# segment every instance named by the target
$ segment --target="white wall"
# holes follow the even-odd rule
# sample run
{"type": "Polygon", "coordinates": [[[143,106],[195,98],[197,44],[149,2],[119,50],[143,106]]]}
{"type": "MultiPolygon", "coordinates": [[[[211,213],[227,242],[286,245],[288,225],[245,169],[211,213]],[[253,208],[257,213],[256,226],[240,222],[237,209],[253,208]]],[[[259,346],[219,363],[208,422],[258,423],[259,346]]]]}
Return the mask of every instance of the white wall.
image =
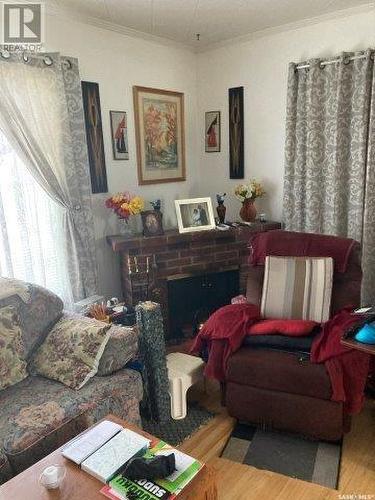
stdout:
{"type": "Polygon", "coordinates": [[[229,180],[228,133],[228,87],[244,86],[245,142],[245,179],[254,177],[263,180],[268,193],[265,198],[256,202],[258,209],[264,211],[275,220],[281,220],[282,211],[283,173],[287,71],[289,61],[297,62],[316,57],[331,57],[343,51],[360,50],[375,46],[375,9],[370,13],[364,13],[345,18],[341,18],[267,36],[198,54],[198,100],[199,148],[200,154],[198,175],[201,180],[198,195],[210,195],[214,198],[217,192],[227,192],[231,199],[227,200],[228,218],[238,219],[239,203],[233,196],[233,188],[241,181],[229,180]],[[220,153],[204,153],[204,111],[220,110],[222,114],[222,148],[220,153]]]}
{"type": "MultiPolygon", "coordinates": [[[[375,11],[341,18],[261,37],[198,54],[186,50],[138,39],[54,16],[47,16],[46,48],[70,56],[78,57],[82,79],[99,83],[100,90],[109,192],[129,190],[149,200],[159,197],[163,198],[165,227],[176,226],[173,199],[211,195],[215,206],[215,193],[227,191],[228,218],[237,219],[240,206],[233,196],[233,188],[239,181],[229,181],[228,138],[228,88],[244,85],[245,89],[245,178],[255,177],[264,180],[268,195],[256,205],[275,220],[280,220],[282,212],[283,162],[287,68],[290,61],[298,62],[314,57],[330,57],[342,51],[360,50],[375,46],[375,11]],[[187,181],[183,182],[139,187],[137,180],[136,155],[132,95],[132,85],[138,85],[177,90],[185,93],[185,109],[187,181]],[[109,115],[110,109],[128,111],[129,161],[112,161],[109,115]],[[219,109],[222,113],[222,152],[204,154],[204,111],[219,109]]],[[[119,262],[112,253],[105,240],[106,235],[118,232],[117,220],[104,207],[105,195],[94,195],[94,207],[100,286],[99,292],[107,296],[120,295],[119,262]]]]}
{"type": "MultiPolygon", "coordinates": [[[[47,17],[46,36],[46,49],[79,58],[81,79],[99,83],[109,193],[128,190],[149,200],[159,197],[163,200],[164,223],[166,227],[176,225],[174,205],[173,201],[178,198],[192,197],[196,191],[196,121],[197,117],[196,72],[196,56],[190,51],[158,44],[70,21],[52,15],[47,17]],[[138,186],[137,174],[132,89],[132,85],[138,85],[180,91],[185,94],[185,128],[187,181],[150,186],[138,186]],[[128,112],[129,161],[116,161],[112,159],[112,149],[110,134],[109,110],[122,110],[128,112]]],[[[99,276],[100,293],[108,296],[121,295],[118,260],[107,245],[105,238],[107,234],[115,234],[119,232],[117,219],[103,205],[108,194],[93,195],[99,276]]]]}

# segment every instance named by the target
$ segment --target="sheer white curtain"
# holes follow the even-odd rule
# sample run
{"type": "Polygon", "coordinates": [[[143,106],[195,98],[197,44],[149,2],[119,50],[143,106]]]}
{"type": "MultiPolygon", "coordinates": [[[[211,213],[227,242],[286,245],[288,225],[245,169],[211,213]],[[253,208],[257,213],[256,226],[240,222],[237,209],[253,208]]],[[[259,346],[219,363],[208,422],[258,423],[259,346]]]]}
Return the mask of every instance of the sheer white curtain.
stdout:
{"type": "Polygon", "coordinates": [[[73,304],[72,289],[69,279],[63,221],[64,210],[61,206],[52,200],[34,179],[0,130],[0,259],[0,276],[12,277],[39,284],[53,291],[61,297],[68,308],[73,304]]]}
{"type": "Polygon", "coordinates": [[[0,222],[2,229],[2,239],[5,250],[2,260],[3,273],[23,277],[28,273],[33,273],[31,281],[41,282],[55,291],[59,289],[67,304],[72,300],[70,296],[76,301],[97,292],[97,274],[90,185],[80,80],[77,60],[54,54],[31,54],[24,57],[16,52],[6,55],[0,50],[0,128],[14,153],[5,154],[3,162],[11,172],[7,185],[2,179],[1,197],[3,204],[0,222]],[[23,258],[26,264],[20,263],[21,249],[25,246],[23,258]]]}

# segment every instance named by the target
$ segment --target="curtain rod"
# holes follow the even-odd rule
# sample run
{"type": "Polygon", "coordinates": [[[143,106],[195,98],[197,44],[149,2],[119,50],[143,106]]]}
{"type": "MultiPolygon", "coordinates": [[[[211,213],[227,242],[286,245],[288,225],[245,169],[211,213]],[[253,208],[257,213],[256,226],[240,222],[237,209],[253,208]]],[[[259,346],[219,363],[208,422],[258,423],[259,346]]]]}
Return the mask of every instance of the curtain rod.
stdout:
{"type": "MultiPolygon", "coordinates": [[[[329,64],[334,64],[341,61],[343,59],[340,58],[336,59],[323,61],[319,64],[322,66],[331,65],[329,64]]],[[[344,61],[347,60],[348,62],[351,61],[364,58],[367,57],[367,54],[360,54],[362,55],[350,56],[346,60],[344,56],[344,61]]],[[[307,64],[302,64],[296,65],[295,69],[297,70],[310,68],[310,63],[305,63],[307,64]]],[[[371,54],[372,60],[374,57],[374,53],[371,54]]]]}

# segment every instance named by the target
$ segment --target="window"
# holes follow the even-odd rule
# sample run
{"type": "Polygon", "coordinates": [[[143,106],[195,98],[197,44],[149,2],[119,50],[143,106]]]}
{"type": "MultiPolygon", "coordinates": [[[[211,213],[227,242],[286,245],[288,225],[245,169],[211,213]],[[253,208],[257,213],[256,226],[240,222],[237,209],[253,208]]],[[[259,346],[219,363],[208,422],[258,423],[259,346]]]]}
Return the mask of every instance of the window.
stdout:
{"type": "Polygon", "coordinates": [[[68,271],[63,229],[64,219],[64,210],[48,196],[34,179],[13,149],[2,132],[0,130],[0,275],[7,277],[12,277],[41,285],[53,291],[63,299],[66,307],[70,307],[73,303],[68,271]]]}

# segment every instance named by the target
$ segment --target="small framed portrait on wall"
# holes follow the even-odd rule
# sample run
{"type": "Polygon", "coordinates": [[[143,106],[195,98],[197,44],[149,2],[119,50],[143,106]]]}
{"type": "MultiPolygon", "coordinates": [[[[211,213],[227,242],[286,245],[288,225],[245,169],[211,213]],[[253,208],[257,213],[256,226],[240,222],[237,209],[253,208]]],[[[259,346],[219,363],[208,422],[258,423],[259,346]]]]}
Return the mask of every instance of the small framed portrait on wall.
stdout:
{"type": "Polygon", "coordinates": [[[116,160],[129,160],[128,140],[127,117],[126,112],[120,111],[110,111],[111,135],[112,144],[113,152],[113,158],[116,160]]]}
{"type": "Polygon", "coordinates": [[[221,142],[221,118],[220,111],[210,111],[205,113],[205,152],[220,152],[221,142]]]}

